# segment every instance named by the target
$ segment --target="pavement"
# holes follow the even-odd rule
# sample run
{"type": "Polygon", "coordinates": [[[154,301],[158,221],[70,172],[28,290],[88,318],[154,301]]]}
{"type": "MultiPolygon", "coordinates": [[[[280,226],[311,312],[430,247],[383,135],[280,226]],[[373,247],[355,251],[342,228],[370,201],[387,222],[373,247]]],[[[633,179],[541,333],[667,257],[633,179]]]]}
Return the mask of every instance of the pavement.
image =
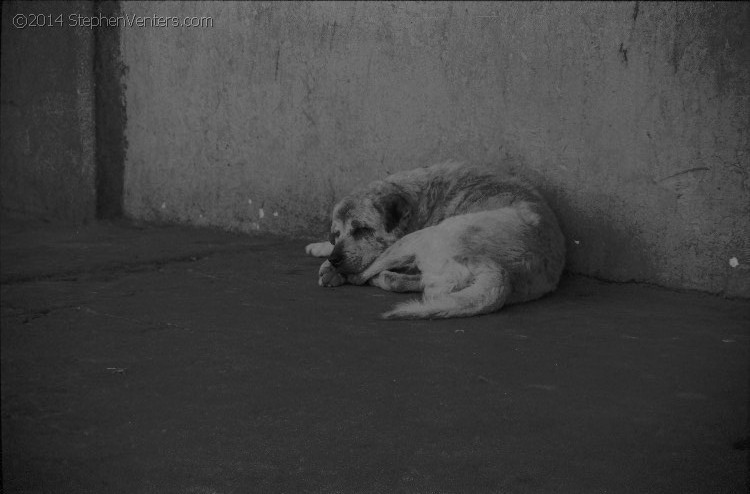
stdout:
{"type": "Polygon", "coordinates": [[[3,220],[1,231],[2,472],[4,493],[567,493],[737,493],[748,488],[748,388],[750,373],[750,302],[634,284],[613,284],[566,274],[557,292],[534,302],[508,307],[497,313],[476,318],[429,321],[384,321],[377,316],[410,295],[389,293],[373,287],[318,288],[315,278],[320,260],[304,256],[305,239],[244,235],[174,226],[98,223],[77,227],[3,220]]]}

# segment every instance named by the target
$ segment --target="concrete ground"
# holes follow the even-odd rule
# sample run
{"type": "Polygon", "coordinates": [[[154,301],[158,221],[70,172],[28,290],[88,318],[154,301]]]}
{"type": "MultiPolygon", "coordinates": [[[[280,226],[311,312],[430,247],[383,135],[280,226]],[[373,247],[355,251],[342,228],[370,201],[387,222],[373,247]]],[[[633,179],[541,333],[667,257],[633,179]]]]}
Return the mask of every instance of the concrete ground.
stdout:
{"type": "Polygon", "coordinates": [[[2,227],[2,484],[5,493],[343,493],[744,492],[747,485],[750,303],[631,284],[610,284],[575,276],[566,276],[557,292],[539,301],[507,308],[490,316],[445,321],[382,321],[377,315],[409,295],[387,293],[372,287],[319,288],[316,283],[317,260],[303,255],[304,240],[234,235],[217,231],[107,223],[75,228],[4,221],[2,227]]]}

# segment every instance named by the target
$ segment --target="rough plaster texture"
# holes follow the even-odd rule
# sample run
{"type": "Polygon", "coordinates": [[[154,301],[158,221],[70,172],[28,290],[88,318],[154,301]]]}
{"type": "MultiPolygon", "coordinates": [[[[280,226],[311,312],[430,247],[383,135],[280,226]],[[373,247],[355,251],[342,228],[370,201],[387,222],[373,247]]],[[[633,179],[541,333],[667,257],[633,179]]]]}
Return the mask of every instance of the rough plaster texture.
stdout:
{"type": "Polygon", "coordinates": [[[4,2],[2,8],[1,116],[0,193],[2,210],[40,218],[80,222],[92,219],[95,215],[95,174],[94,87],[93,63],[94,49],[94,35],[91,29],[71,27],[68,20],[71,14],[91,16],[94,6],[92,2],[4,2]],[[20,14],[31,22],[23,29],[15,28],[12,23],[13,17],[20,14]],[[34,28],[30,15],[41,15],[34,28]],[[62,21],[63,25],[42,25],[50,21],[62,21]]]}
{"type": "Polygon", "coordinates": [[[636,280],[739,296],[750,296],[750,171],[748,165],[750,7],[746,4],[660,3],[194,3],[124,3],[124,15],[209,16],[214,26],[201,28],[122,28],[122,54],[126,65],[127,137],[125,212],[135,218],[287,233],[323,233],[333,202],[354,186],[399,170],[452,158],[498,163],[509,157],[509,166],[539,182],[558,212],[568,240],[570,270],[612,280],[636,280]]]}

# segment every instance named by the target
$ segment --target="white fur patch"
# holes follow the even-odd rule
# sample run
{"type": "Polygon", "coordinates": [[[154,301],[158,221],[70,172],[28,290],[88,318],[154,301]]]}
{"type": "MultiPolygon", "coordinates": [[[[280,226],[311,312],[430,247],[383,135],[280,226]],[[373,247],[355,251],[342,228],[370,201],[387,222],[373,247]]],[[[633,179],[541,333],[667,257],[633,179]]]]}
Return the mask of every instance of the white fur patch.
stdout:
{"type": "Polygon", "coordinates": [[[328,257],[333,250],[333,245],[329,242],[321,242],[317,243],[312,243],[307,245],[305,249],[306,254],[316,257],[328,257]]]}

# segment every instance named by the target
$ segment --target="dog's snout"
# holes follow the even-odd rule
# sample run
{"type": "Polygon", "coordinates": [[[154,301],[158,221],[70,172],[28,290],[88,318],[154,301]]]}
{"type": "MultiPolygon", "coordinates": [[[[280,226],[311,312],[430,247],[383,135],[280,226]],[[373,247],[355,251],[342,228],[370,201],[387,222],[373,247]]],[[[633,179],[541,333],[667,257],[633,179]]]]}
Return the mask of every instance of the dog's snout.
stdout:
{"type": "Polygon", "coordinates": [[[339,250],[339,252],[335,251],[328,257],[328,261],[335,267],[341,264],[343,260],[343,256],[339,250]]]}
{"type": "Polygon", "coordinates": [[[336,267],[340,265],[344,262],[345,257],[344,255],[342,242],[338,242],[340,243],[335,244],[333,249],[329,255],[328,260],[332,266],[336,267]]]}

